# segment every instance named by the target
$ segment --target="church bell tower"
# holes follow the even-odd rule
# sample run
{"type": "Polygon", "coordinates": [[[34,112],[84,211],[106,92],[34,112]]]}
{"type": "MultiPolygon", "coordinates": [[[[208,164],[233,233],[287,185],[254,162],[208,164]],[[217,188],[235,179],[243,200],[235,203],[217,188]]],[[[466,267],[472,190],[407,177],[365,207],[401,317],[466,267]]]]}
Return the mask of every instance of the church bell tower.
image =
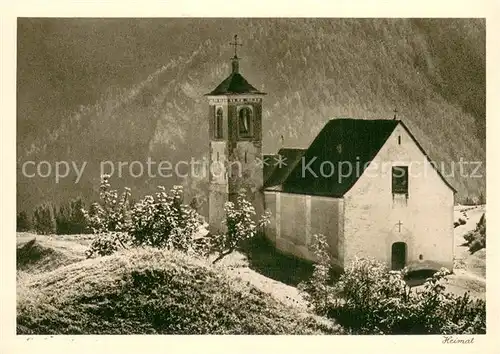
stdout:
{"type": "Polygon", "coordinates": [[[231,59],[231,74],[206,96],[208,100],[209,142],[209,227],[212,232],[224,231],[224,204],[228,201],[233,201],[240,190],[244,188],[248,198],[252,203],[258,216],[264,212],[263,197],[261,189],[263,185],[262,144],[262,99],[265,93],[258,90],[249,83],[239,72],[239,58],[237,54],[237,49],[240,45],[236,34],[232,43],[234,47],[234,55],[231,59]]]}

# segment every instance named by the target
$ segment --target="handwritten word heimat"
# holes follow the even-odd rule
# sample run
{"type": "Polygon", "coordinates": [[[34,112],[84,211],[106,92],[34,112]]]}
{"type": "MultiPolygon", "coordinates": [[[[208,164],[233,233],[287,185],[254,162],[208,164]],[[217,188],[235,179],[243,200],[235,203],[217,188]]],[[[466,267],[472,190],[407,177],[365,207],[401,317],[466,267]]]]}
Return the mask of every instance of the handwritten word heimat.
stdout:
{"type": "Polygon", "coordinates": [[[453,336],[444,336],[443,339],[442,343],[445,344],[473,344],[474,342],[474,337],[468,338],[457,338],[453,336]]]}

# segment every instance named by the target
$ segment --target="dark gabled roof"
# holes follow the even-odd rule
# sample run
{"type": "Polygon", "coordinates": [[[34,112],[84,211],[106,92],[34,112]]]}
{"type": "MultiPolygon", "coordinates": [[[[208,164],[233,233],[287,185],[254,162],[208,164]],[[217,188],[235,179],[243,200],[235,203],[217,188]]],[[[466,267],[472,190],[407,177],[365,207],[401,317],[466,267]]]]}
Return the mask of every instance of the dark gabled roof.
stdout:
{"type": "Polygon", "coordinates": [[[345,119],[331,119],[321,131],[303,155],[303,162],[293,169],[282,185],[282,191],[286,192],[337,197],[343,196],[354,184],[384,144],[399,122],[395,120],[379,120],[345,119]],[[354,169],[353,173],[348,173],[349,168],[354,169]],[[309,169],[303,169],[303,165],[309,167],[309,169]]]}
{"type": "Polygon", "coordinates": [[[274,163],[268,163],[270,162],[274,161],[274,158],[277,157],[277,154],[265,154],[263,155],[264,161],[268,161],[269,162],[263,165],[263,177],[264,185],[265,187],[265,183],[273,172],[275,167],[274,163]]]}
{"type": "MultiPolygon", "coordinates": [[[[350,190],[376,155],[380,150],[399,123],[405,128],[416,144],[429,161],[431,161],[428,156],[406,126],[400,120],[370,120],[341,118],[330,120],[321,131],[306,151],[300,150],[293,155],[293,163],[279,170],[275,169],[266,182],[264,188],[268,190],[272,190],[293,193],[334,197],[341,197],[350,190]]],[[[455,190],[436,169],[443,181],[454,191],[455,190]]]]}
{"type": "Polygon", "coordinates": [[[265,93],[258,90],[249,83],[241,74],[237,72],[233,72],[212,91],[205,96],[227,95],[244,94],[256,94],[265,95],[265,93]]]}
{"type": "Polygon", "coordinates": [[[264,187],[270,187],[279,185],[283,183],[286,179],[290,173],[295,167],[298,163],[303,155],[307,149],[283,148],[278,151],[278,154],[274,155],[266,155],[267,159],[268,167],[271,173],[267,172],[264,181],[264,187]],[[283,162],[283,164],[278,164],[279,160],[283,162]]]}

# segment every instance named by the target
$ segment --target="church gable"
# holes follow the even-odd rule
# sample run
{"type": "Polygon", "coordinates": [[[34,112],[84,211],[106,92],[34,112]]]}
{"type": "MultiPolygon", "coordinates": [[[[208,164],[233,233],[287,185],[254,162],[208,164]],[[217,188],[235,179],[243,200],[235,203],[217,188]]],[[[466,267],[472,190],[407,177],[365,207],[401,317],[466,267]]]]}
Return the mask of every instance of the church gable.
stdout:
{"type": "Polygon", "coordinates": [[[403,122],[398,121],[398,124],[374,157],[373,158],[364,173],[361,173],[349,190],[344,195],[344,197],[355,194],[366,194],[366,198],[370,198],[370,193],[368,189],[372,188],[380,192],[394,196],[399,196],[408,198],[411,193],[415,178],[421,179],[424,181],[419,190],[421,191],[435,189],[430,187],[428,183],[439,186],[443,193],[456,192],[452,185],[446,180],[439,169],[433,163],[429,156],[403,122]]]}
{"type": "Polygon", "coordinates": [[[453,191],[453,193],[456,193],[457,191],[448,181],[442,174],[439,169],[436,169],[434,165],[432,160],[409,129],[401,120],[400,123],[402,127],[406,132],[413,142],[424,156],[427,161],[433,168],[438,175],[441,180],[445,183],[447,187],[453,191]]]}

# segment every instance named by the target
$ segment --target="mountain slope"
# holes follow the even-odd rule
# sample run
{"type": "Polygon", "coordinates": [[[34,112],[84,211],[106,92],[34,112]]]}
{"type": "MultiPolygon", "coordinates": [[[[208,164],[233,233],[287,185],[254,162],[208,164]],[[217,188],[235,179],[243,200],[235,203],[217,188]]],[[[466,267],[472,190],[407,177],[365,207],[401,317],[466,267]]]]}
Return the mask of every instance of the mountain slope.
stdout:
{"type": "MultiPolygon", "coordinates": [[[[444,171],[459,192],[458,199],[484,191],[484,179],[459,176],[458,160],[481,161],[484,174],[485,151],[485,20],[457,19],[160,19],[67,20],[46,19],[42,20],[19,20],[18,94],[18,204],[20,209],[26,209],[45,199],[59,201],[74,195],[95,197],[98,184],[100,161],[141,161],[145,166],[148,156],[154,161],[168,160],[173,163],[205,156],[208,150],[206,104],[202,95],[212,89],[228,75],[231,52],[228,43],[233,33],[238,33],[244,44],[241,50],[241,73],[257,88],[269,93],[265,100],[263,123],[265,153],[275,153],[281,146],[281,135],[287,147],[307,147],[328,120],[335,117],[392,119],[394,107],[435,162],[445,162],[444,171]],[[57,185],[52,178],[25,178],[19,168],[25,160],[88,162],[82,181],[75,185],[73,174],[57,185]]],[[[126,168],[118,184],[134,187],[142,194],[161,184],[183,183],[196,189],[193,194],[203,193],[205,183],[173,178],[132,178],[126,168]]]]}

